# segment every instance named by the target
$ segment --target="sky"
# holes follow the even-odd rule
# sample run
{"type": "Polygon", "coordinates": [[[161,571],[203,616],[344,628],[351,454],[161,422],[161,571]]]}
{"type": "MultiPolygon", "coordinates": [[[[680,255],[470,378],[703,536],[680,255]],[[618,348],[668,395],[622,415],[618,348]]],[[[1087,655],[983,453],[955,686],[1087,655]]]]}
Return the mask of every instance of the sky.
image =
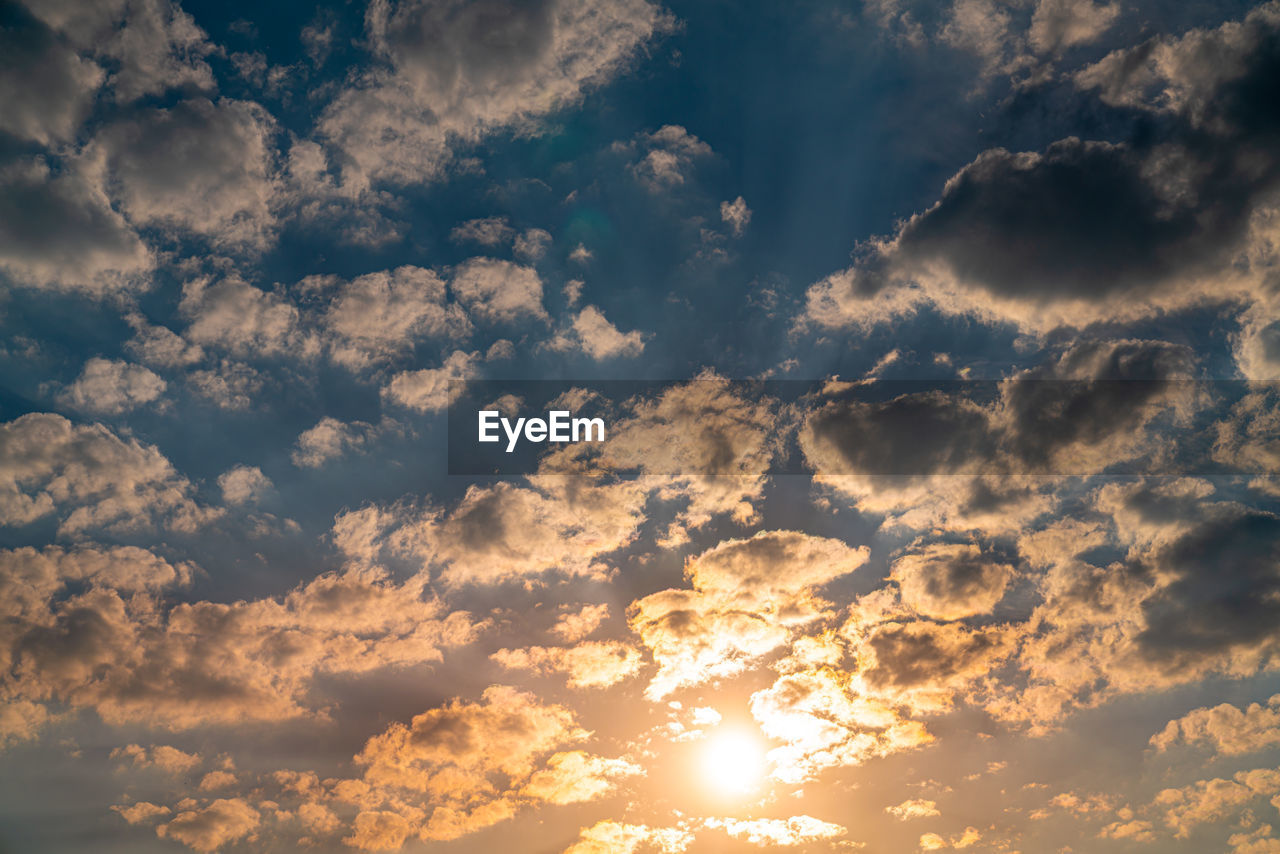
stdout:
{"type": "Polygon", "coordinates": [[[1008,0],[745,3],[636,0],[350,0],[329,4],[191,0],[5,0],[0,23],[0,852],[411,852],[559,854],[911,851],[1278,854],[1280,835],[1280,3],[1008,0]],[[603,421],[606,439],[475,456],[467,428],[481,407],[522,418],[559,408],[603,421]]]}

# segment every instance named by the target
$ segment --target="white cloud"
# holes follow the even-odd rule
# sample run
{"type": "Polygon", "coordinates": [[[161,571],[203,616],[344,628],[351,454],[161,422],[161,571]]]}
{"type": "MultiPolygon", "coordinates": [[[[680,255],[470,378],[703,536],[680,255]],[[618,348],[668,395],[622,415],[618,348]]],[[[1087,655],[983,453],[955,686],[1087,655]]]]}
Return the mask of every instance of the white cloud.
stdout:
{"type": "Polygon", "coordinates": [[[355,195],[377,183],[414,184],[436,179],[450,161],[453,141],[472,142],[497,129],[528,126],[551,112],[577,102],[587,90],[610,80],[637,49],[670,21],[659,8],[643,0],[591,0],[585,2],[442,4],[416,0],[374,0],[367,11],[366,24],[371,46],[386,66],[366,73],[334,100],[318,124],[318,135],[337,150],[345,192],[355,195]],[[501,37],[493,35],[494,22],[501,22],[501,37]]]}
{"type": "Polygon", "coordinates": [[[587,306],[574,318],[571,328],[552,339],[548,345],[551,349],[558,350],[580,349],[595,360],[637,356],[644,351],[644,334],[637,330],[623,333],[607,320],[602,312],[594,306],[587,306]]]}
{"type": "Polygon", "coordinates": [[[158,449],[133,439],[123,440],[102,425],[75,425],[61,416],[34,412],[0,426],[0,525],[22,525],[59,512],[59,534],[78,535],[93,529],[132,530],[157,525],[188,532],[219,514],[216,510],[199,506],[191,497],[192,484],[178,473],[158,449]]]}
{"type": "Polygon", "coordinates": [[[79,377],[60,394],[60,401],[70,407],[92,413],[117,414],[157,400],[166,389],[166,382],[147,368],[118,360],[111,360],[95,357],[87,361],[79,377]]]}
{"type": "Polygon", "coordinates": [[[475,375],[480,353],[455,350],[439,368],[403,372],[396,374],[382,391],[383,396],[403,406],[421,412],[440,411],[448,405],[450,398],[450,383],[468,379],[475,375]]]}
{"type": "Polygon", "coordinates": [[[535,269],[503,260],[487,258],[472,258],[455,269],[451,285],[454,295],[473,315],[488,322],[511,323],[523,317],[546,318],[546,313],[542,304],[543,290],[542,283],[535,269]]]}
{"type": "Polygon", "coordinates": [[[272,481],[262,473],[261,468],[238,465],[219,476],[217,482],[222,492],[224,501],[229,504],[240,504],[256,501],[272,487],[272,481]]]}
{"type": "Polygon", "coordinates": [[[732,202],[726,201],[721,202],[720,211],[722,221],[729,225],[734,237],[740,237],[744,232],[751,219],[752,212],[741,195],[732,202]]]}

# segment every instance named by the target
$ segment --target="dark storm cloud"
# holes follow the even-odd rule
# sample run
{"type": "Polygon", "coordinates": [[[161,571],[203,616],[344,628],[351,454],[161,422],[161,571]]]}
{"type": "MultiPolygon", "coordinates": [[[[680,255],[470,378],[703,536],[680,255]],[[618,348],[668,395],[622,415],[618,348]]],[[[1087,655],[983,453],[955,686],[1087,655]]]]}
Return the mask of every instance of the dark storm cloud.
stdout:
{"type": "Polygon", "coordinates": [[[1264,646],[1274,654],[1275,641],[1280,635],[1280,517],[1256,511],[1236,511],[1200,522],[1159,552],[1154,561],[1158,570],[1176,575],[1175,580],[1142,604],[1147,626],[1137,639],[1145,655],[1159,665],[1173,669],[1237,650],[1248,650],[1264,646]]]}
{"type": "MultiPolygon", "coordinates": [[[[954,382],[916,392],[921,384],[891,382],[853,389],[859,396],[883,386],[891,395],[888,400],[838,399],[819,406],[806,420],[800,437],[809,461],[821,472],[832,474],[920,475],[974,473],[1080,473],[1100,471],[1115,463],[1159,449],[1159,438],[1146,429],[1160,413],[1189,409],[1198,390],[1189,380],[1193,360],[1186,348],[1160,341],[1119,341],[1086,341],[1066,349],[1058,356],[1000,383],[954,382]]],[[[998,503],[999,491],[974,492],[974,502],[998,503]]]]}
{"type": "Polygon", "coordinates": [[[1152,305],[1249,298],[1246,286],[1210,288],[1203,281],[1245,271],[1228,269],[1249,246],[1254,217],[1280,183],[1277,131],[1280,123],[1280,14],[1269,4],[1248,17],[1242,26],[1160,40],[1116,53],[1076,76],[1078,88],[1118,109],[1133,128],[1127,139],[1116,141],[1061,139],[1040,152],[1014,153],[999,147],[987,150],[951,178],[936,204],[906,221],[892,240],[879,245],[853,268],[810,288],[808,318],[825,325],[855,324],[872,296],[892,293],[900,304],[888,307],[891,315],[922,299],[959,311],[1004,314],[1028,323],[1043,315],[1051,323],[1079,323],[1107,316],[1098,307],[1077,315],[1042,311],[1052,305],[1121,305],[1131,314],[1138,300],[1152,305]],[[924,293],[897,292],[910,281],[923,284],[924,293]]]}

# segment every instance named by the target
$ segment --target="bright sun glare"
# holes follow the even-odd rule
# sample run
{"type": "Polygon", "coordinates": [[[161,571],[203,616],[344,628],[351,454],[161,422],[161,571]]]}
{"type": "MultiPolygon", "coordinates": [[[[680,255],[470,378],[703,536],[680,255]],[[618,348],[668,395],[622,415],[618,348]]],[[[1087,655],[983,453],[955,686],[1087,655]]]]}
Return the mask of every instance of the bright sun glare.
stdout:
{"type": "Polygon", "coordinates": [[[759,786],[764,776],[765,766],[765,752],[760,740],[749,733],[741,730],[725,729],[710,736],[703,746],[701,757],[702,774],[707,784],[718,793],[728,796],[749,794],[759,786]]]}

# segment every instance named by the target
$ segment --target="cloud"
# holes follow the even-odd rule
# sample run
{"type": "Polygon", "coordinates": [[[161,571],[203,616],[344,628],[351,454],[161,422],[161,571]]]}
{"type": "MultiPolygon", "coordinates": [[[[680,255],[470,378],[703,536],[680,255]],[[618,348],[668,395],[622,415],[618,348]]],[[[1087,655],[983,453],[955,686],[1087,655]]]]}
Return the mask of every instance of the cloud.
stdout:
{"type": "Polygon", "coordinates": [[[574,643],[583,639],[591,634],[608,618],[610,608],[607,603],[592,605],[584,605],[579,611],[562,614],[551,629],[551,633],[566,643],[574,643]]]}
{"type": "Polygon", "coordinates": [[[224,503],[233,504],[242,504],[257,501],[273,487],[271,480],[263,474],[260,468],[242,465],[238,465],[220,475],[217,480],[218,486],[222,491],[224,503]]]}
{"type": "Polygon", "coordinates": [[[199,852],[212,852],[225,845],[250,836],[260,825],[260,813],[241,798],[215,799],[204,808],[180,812],[170,822],[157,826],[157,836],[173,839],[199,852]]]}
{"type": "Polygon", "coordinates": [[[326,415],[313,427],[300,434],[290,458],[296,466],[311,468],[319,468],[329,461],[341,457],[349,450],[362,448],[377,432],[373,425],[363,422],[344,423],[326,415]]]}
{"type": "Polygon", "coordinates": [[[639,134],[634,142],[625,144],[615,143],[615,150],[628,152],[643,151],[644,155],[628,166],[630,173],[648,190],[655,193],[683,185],[696,160],[711,156],[711,147],[679,125],[666,125],[655,132],[639,134]]]}
{"type": "Polygon", "coordinates": [[[440,578],[446,585],[493,584],[552,573],[570,577],[604,578],[609,570],[600,558],[631,543],[642,520],[646,490],[637,483],[585,484],[565,477],[547,477],[528,487],[502,481],[489,486],[472,485],[451,509],[431,508],[422,511],[385,514],[375,508],[339,517],[334,529],[353,533],[341,535],[339,544],[363,560],[374,561],[385,550],[391,554],[413,555],[440,569],[440,578]],[[361,522],[371,523],[368,529],[361,528],[361,522]]]}
{"type": "Polygon", "coordinates": [[[264,246],[274,230],[273,199],[277,191],[273,177],[275,120],[257,103],[224,99],[216,101],[200,98],[180,101],[172,107],[147,110],[103,127],[89,147],[90,157],[101,158],[107,173],[108,187],[127,217],[135,224],[179,229],[205,237],[217,246],[264,246]]]}
{"type": "Polygon", "coordinates": [[[534,269],[503,260],[487,258],[474,258],[465,262],[454,271],[450,287],[456,299],[479,319],[491,323],[513,323],[524,317],[543,318],[547,316],[542,304],[543,291],[542,282],[534,269]]]}
{"type": "Polygon", "coordinates": [[[1032,46],[1040,53],[1057,53],[1069,48],[1092,42],[1112,25],[1120,12],[1119,4],[1098,5],[1092,0],[1039,0],[1032,18],[1029,36],[1032,46]]]}
{"type": "Polygon", "coordinates": [[[898,583],[904,603],[923,616],[941,620],[954,620],[987,613],[1000,601],[1013,574],[1013,567],[994,560],[975,545],[955,545],[933,544],[918,552],[908,553],[894,562],[890,578],[898,583]]]}
{"type": "Polygon", "coordinates": [[[331,359],[353,370],[360,370],[412,352],[413,343],[424,338],[459,338],[470,332],[470,323],[460,308],[447,302],[444,283],[433,271],[413,266],[403,266],[396,269],[359,276],[349,282],[326,286],[320,282],[308,287],[308,293],[326,296],[328,305],[320,321],[328,341],[331,359]]]}
{"type": "Polygon", "coordinates": [[[693,835],[679,828],[655,828],[644,825],[627,824],[610,820],[603,820],[581,830],[579,840],[564,850],[563,854],[631,854],[643,850],[656,850],[666,854],[681,854],[693,841],[693,835]]]}
{"type": "Polygon", "coordinates": [[[822,821],[807,815],[801,815],[782,819],[757,819],[711,818],[704,821],[705,826],[712,828],[722,828],[732,838],[745,840],[749,844],[761,847],[789,847],[824,840],[834,839],[847,834],[847,829],[841,825],[822,821]]]}
{"type": "Polygon", "coordinates": [[[126,319],[135,332],[134,337],[125,343],[125,347],[128,353],[143,363],[156,368],[171,368],[187,366],[202,361],[205,354],[200,346],[188,342],[181,336],[164,326],[151,325],[143,315],[130,313],[126,319]]]}
{"type": "Polygon", "coordinates": [[[579,688],[608,687],[632,676],[641,668],[641,657],[638,650],[617,641],[584,641],[571,647],[551,648],[537,646],[521,649],[501,649],[491,655],[491,660],[508,669],[519,669],[545,673],[554,672],[567,674],[569,686],[579,688]]]}
{"type": "Polygon", "coordinates": [[[172,775],[179,775],[190,771],[201,764],[202,760],[198,754],[190,754],[168,745],[154,745],[148,750],[136,744],[130,744],[125,747],[112,749],[111,758],[129,758],[133,766],[143,768],[156,767],[172,775]]]}
{"type": "Polygon", "coordinates": [[[455,243],[472,242],[487,246],[494,247],[509,243],[517,236],[506,217],[487,217],[469,220],[454,227],[450,233],[450,240],[455,243]]]}
{"type": "Polygon", "coordinates": [[[593,359],[600,361],[608,359],[640,356],[645,347],[645,335],[637,329],[623,334],[607,320],[602,312],[594,306],[587,306],[574,317],[571,328],[559,334],[547,344],[552,350],[580,349],[593,359]]]}
{"type": "Polygon", "coordinates": [[[809,288],[805,320],[820,326],[871,325],[909,314],[921,306],[995,322],[1008,320],[1034,332],[1101,321],[1134,319],[1206,302],[1269,300],[1263,283],[1274,254],[1268,232],[1272,193],[1280,180],[1280,160],[1265,154],[1242,169],[1241,153],[1266,150],[1271,131],[1264,92],[1274,62],[1280,13],[1270,3],[1214,31],[1197,31],[1114,53],[1075,78],[1079,87],[1110,104],[1160,110],[1170,115],[1149,133],[1114,142],[1064,138],[1035,153],[988,149],[950,178],[934,206],[907,219],[892,238],[870,242],[855,265],[809,288]]]}
{"type": "Polygon", "coordinates": [[[158,400],[166,388],[166,382],[147,368],[118,360],[110,360],[96,357],[87,361],[79,377],[58,396],[64,405],[90,413],[118,414],[158,400]]]}
{"type": "Polygon", "coordinates": [[[434,412],[446,409],[452,396],[451,384],[474,377],[477,372],[475,366],[479,359],[479,353],[456,350],[443,360],[440,368],[400,372],[392,377],[389,384],[382,389],[383,396],[400,405],[419,412],[434,412]]]}
{"type": "Polygon", "coordinates": [[[474,638],[475,628],[466,612],[448,612],[439,601],[424,596],[425,579],[393,584],[381,570],[322,574],[278,599],[243,600],[230,604],[202,601],[166,603],[161,594],[190,578],[190,566],[169,564],[138,548],[108,550],[22,550],[0,553],[7,578],[18,579],[6,607],[0,650],[6,696],[94,711],[104,722],[176,729],[213,725],[241,725],[248,721],[280,721],[322,715],[309,691],[313,679],[322,674],[363,674],[383,668],[437,662],[446,647],[462,645],[474,638]]]}
{"type": "Polygon", "coordinates": [[[1160,791],[1152,801],[1152,807],[1162,811],[1165,824],[1174,831],[1175,838],[1182,839],[1188,838],[1196,826],[1224,821],[1235,816],[1256,798],[1276,795],[1280,790],[1280,771],[1268,768],[1237,772],[1230,780],[1219,778],[1202,780],[1180,788],[1168,788],[1160,791]]]}
{"type": "Polygon", "coordinates": [[[742,196],[738,196],[733,202],[723,201],[720,206],[720,213],[722,221],[727,224],[735,237],[741,237],[751,220],[752,212],[747,206],[742,196]]]}
{"type": "Polygon", "coordinates": [[[612,790],[612,779],[640,772],[629,762],[602,758],[579,750],[561,751],[560,747],[584,740],[590,734],[578,726],[574,714],[563,706],[543,703],[531,694],[503,686],[487,687],[478,703],[458,700],[416,716],[408,725],[396,724],[369,740],[355,761],[365,769],[361,780],[382,793],[405,792],[427,800],[428,811],[420,828],[414,828],[424,841],[454,839],[509,818],[522,806],[533,802],[572,803],[594,799],[612,790]]]}
{"type": "Polygon", "coordinates": [[[55,170],[44,157],[18,159],[0,168],[0,268],[18,284],[47,289],[86,292],[97,296],[145,285],[156,259],[121,215],[113,209],[101,186],[86,171],[82,162],[73,162],[55,170]]]}
{"type": "Polygon", "coordinates": [[[817,597],[817,588],[856,569],[869,557],[867,548],[854,549],[837,540],[815,537],[793,531],[769,531],[744,540],[727,540],[689,560],[684,571],[693,589],[667,589],[636,600],[628,609],[629,624],[649,649],[658,668],[645,693],[651,699],[661,699],[676,690],[712,679],[737,675],[762,656],[784,645],[790,637],[790,629],[812,622],[823,614],[826,603],[817,597]]]}
{"type": "Polygon", "coordinates": [[[0,426],[0,525],[23,525],[57,512],[60,536],[76,536],[95,529],[123,531],[159,526],[179,531],[192,531],[217,516],[220,511],[204,507],[192,500],[193,485],[178,473],[158,449],[134,439],[123,440],[102,425],[75,425],[59,415],[33,412],[0,426]]]}
{"type": "Polygon", "coordinates": [[[470,143],[501,129],[531,127],[544,116],[579,101],[585,92],[613,78],[639,47],[668,24],[668,18],[655,6],[640,0],[594,0],[588,3],[548,2],[514,5],[496,1],[476,6],[443,6],[418,0],[377,0],[368,7],[366,26],[371,48],[382,64],[361,75],[332,101],[317,125],[317,134],[332,147],[341,169],[343,191],[355,195],[376,184],[416,184],[438,178],[449,164],[453,142],[470,143]],[[490,33],[494,21],[502,22],[501,50],[490,33]]]}
{"type": "Polygon", "coordinates": [[[169,0],[117,0],[88,4],[71,0],[41,0],[27,3],[31,12],[64,36],[78,49],[108,60],[114,69],[108,81],[117,102],[130,102],[147,95],[160,95],[169,90],[187,87],[208,91],[215,88],[212,72],[204,58],[215,51],[191,16],[169,0]]]}
{"type": "Polygon", "coordinates": [[[221,347],[236,355],[274,355],[287,351],[300,353],[313,349],[312,345],[304,346],[299,335],[299,313],[296,307],[279,295],[255,287],[233,273],[212,283],[207,279],[199,278],[188,281],[183,285],[180,312],[192,319],[185,336],[196,344],[221,347]]]}
{"type": "Polygon", "coordinates": [[[33,20],[20,20],[0,30],[0,130],[47,146],[73,139],[89,112],[95,93],[106,77],[102,68],[92,61],[81,57],[62,43],[45,27],[33,20]],[[40,80],[39,88],[28,85],[30,80],[40,80]]]}
{"type": "Polygon", "coordinates": [[[1280,695],[1274,695],[1263,705],[1254,702],[1244,709],[1227,703],[1194,709],[1182,717],[1170,721],[1162,731],[1152,736],[1149,743],[1161,752],[1167,750],[1176,744],[1209,744],[1218,755],[1233,756],[1256,752],[1280,743],[1280,695]]]}
{"type": "Polygon", "coordinates": [[[941,815],[934,801],[921,799],[910,799],[899,804],[887,807],[885,811],[899,819],[904,821],[916,818],[932,817],[941,815]]]}

